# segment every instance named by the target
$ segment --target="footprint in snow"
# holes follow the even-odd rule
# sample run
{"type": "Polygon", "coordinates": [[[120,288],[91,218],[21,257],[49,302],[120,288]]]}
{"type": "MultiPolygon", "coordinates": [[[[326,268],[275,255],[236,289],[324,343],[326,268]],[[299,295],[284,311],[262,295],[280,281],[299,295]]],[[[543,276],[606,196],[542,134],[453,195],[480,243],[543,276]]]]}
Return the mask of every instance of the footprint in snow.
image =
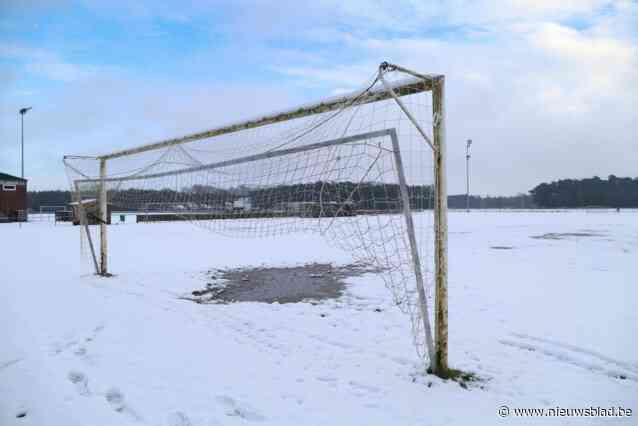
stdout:
{"type": "Polygon", "coordinates": [[[88,388],[88,378],[83,372],[73,370],[68,373],[68,380],[74,385],[76,390],[79,395],[84,396],[89,396],[90,392],[88,388]]]}
{"type": "Polygon", "coordinates": [[[170,414],[167,419],[167,424],[170,426],[192,426],[191,422],[187,415],[180,411],[177,411],[170,414]]]}
{"type": "Polygon", "coordinates": [[[110,388],[107,392],[105,396],[107,401],[115,411],[122,412],[126,406],[124,402],[124,396],[119,390],[115,388],[110,388]]]}
{"type": "Polygon", "coordinates": [[[23,358],[17,358],[4,362],[0,363],[0,370],[2,370],[11,366],[23,360],[23,358]]]}
{"type": "Polygon", "coordinates": [[[225,414],[228,416],[237,416],[243,419],[250,421],[261,421],[265,420],[265,417],[259,413],[259,412],[245,404],[240,404],[235,400],[229,396],[221,395],[216,398],[217,402],[225,409],[225,414]]]}
{"type": "Polygon", "coordinates": [[[96,358],[94,355],[90,354],[86,346],[78,346],[73,352],[74,355],[83,362],[90,365],[94,365],[96,362],[96,358]]]}
{"type": "Polygon", "coordinates": [[[19,419],[25,418],[27,416],[28,412],[28,410],[23,406],[19,406],[15,414],[15,417],[19,419]]]}
{"type": "Polygon", "coordinates": [[[377,393],[381,392],[381,389],[375,386],[357,382],[352,380],[348,383],[354,390],[365,393],[377,393]]]}
{"type": "Polygon", "coordinates": [[[59,354],[72,347],[78,343],[75,339],[67,342],[56,342],[52,343],[50,349],[49,354],[53,356],[59,355],[59,354]]]}
{"type": "Polygon", "coordinates": [[[142,420],[140,416],[132,409],[126,404],[125,399],[123,393],[119,389],[115,388],[111,388],[106,392],[105,396],[106,400],[109,404],[116,412],[128,415],[135,420],[140,421],[142,420]]]}
{"type": "Polygon", "coordinates": [[[337,387],[338,385],[338,380],[336,377],[326,376],[319,376],[315,378],[331,387],[337,387]]]}

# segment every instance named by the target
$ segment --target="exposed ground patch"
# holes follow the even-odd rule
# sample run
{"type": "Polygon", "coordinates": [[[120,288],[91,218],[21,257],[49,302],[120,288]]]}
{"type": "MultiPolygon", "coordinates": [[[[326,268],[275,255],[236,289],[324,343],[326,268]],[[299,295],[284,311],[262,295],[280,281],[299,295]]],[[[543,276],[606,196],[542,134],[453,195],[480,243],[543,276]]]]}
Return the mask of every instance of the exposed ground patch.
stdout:
{"type": "Polygon", "coordinates": [[[570,233],[548,233],[540,235],[532,236],[530,237],[536,239],[559,240],[571,238],[594,237],[598,237],[603,236],[603,234],[594,232],[574,232],[570,233]]]}
{"type": "Polygon", "coordinates": [[[354,264],[342,266],[335,266],[328,264],[313,263],[300,266],[286,267],[262,267],[231,269],[223,270],[219,269],[209,271],[207,275],[208,282],[206,288],[194,291],[188,296],[181,297],[199,303],[231,303],[236,302],[295,303],[307,300],[315,300],[334,299],[340,297],[345,289],[344,279],[372,272],[380,272],[376,269],[362,264],[354,264]]]}

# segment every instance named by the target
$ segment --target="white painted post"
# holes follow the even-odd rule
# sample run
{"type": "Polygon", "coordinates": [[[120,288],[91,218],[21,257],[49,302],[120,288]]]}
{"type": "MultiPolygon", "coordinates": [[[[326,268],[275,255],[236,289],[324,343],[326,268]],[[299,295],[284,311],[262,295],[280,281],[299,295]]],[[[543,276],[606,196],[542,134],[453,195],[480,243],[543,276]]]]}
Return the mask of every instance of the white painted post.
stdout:
{"type": "Polygon", "coordinates": [[[106,172],[106,159],[100,159],[100,175],[99,198],[100,222],[100,245],[101,249],[100,256],[100,275],[104,276],[108,276],[108,261],[107,226],[108,214],[107,193],[106,172]]]}
{"type": "Polygon", "coordinates": [[[409,194],[397,137],[396,132],[393,128],[390,133],[393,146],[394,156],[398,177],[403,209],[410,246],[416,281],[417,292],[419,301],[419,306],[424,328],[426,348],[427,347],[431,371],[434,367],[435,351],[432,336],[428,307],[424,287],[424,281],[413,221],[409,200],[409,194]]]}
{"type": "Polygon", "coordinates": [[[435,311],[435,341],[436,355],[434,373],[441,376],[448,371],[448,311],[447,288],[447,199],[446,174],[445,117],[445,80],[444,76],[437,76],[432,84],[433,110],[433,134],[434,144],[436,148],[434,152],[435,194],[435,275],[436,286],[435,311]]]}

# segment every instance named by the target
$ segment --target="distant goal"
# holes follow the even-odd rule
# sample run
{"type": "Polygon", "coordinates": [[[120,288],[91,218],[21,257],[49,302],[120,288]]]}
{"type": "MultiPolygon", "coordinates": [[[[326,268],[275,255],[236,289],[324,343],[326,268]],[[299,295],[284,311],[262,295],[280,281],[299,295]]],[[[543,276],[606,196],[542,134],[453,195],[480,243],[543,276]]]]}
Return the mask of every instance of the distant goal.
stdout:
{"type": "Polygon", "coordinates": [[[91,156],[68,155],[64,160],[78,210],[81,234],[91,253],[90,258],[97,274],[109,276],[109,250],[119,249],[108,245],[109,211],[134,213],[139,223],[186,221],[210,231],[243,238],[268,238],[283,234],[306,232],[319,233],[358,260],[374,266],[379,270],[397,305],[410,316],[417,350],[435,373],[447,371],[447,211],[445,177],[445,141],[444,76],[418,73],[384,61],[363,90],[261,117],[103,155],[91,156]],[[82,208],[87,200],[97,200],[98,208],[90,211],[82,208]],[[435,312],[430,313],[428,298],[435,292],[435,312]]]}

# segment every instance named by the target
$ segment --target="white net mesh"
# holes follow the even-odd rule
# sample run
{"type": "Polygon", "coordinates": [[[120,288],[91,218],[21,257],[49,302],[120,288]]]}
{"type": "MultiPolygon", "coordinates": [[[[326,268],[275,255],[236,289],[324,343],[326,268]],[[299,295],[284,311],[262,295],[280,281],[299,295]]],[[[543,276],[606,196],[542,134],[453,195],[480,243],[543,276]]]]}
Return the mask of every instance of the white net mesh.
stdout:
{"type": "MultiPolygon", "coordinates": [[[[100,223],[99,214],[94,206],[102,183],[106,185],[108,202],[112,211],[135,213],[137,223],[188,221],[206,230],[231,236],[251,238],[302,232],[315,232],[323,235],[336,246],[351,253],[354,258],[379,270],[397,305],[410,316],[418,352],[425,360],[427,353],[423,329],[424,323],[416,289],[415,265],[407,230],[401,195],[397,156],[402,157],[411,213],[415,224],[417,245],[428,296],[433,270],[433,153],[418,130],[376,77],[367,85],[367,89],[332,109],[304,116],[291,111],[287,119],[255,127],[109,159],[106,163],[106,180],[100,178],[100,161],[95,158],[68,157],[65,161],[76,202],[82,201],[88,225],[100,223]],[[389,131],[396,132],[398,145],[394,145],[389,131]],[[371,101],[375,92],[379,100],[371,101]]],[[[428,81],[412,79],[409,84],[399,79],[400,73],[386,73],[384,77],[400,96],[405,107],[426,133],[432,132],[432,107],[428,81]]],[[[98,226],[88,226],[94,242],[99,241],[98,226]]]]}

